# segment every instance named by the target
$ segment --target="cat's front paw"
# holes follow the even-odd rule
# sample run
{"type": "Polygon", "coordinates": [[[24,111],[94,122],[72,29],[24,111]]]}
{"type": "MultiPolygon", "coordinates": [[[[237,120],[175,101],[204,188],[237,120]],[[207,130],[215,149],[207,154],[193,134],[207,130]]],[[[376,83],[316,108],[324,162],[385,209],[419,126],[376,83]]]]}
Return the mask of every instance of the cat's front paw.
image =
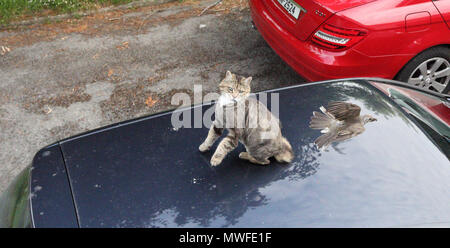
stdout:
{"type": "Polygon", "coordinates": [[[201,152],[205,152],[209,150],[211,148],[209,146],[204,143],[202,143],[199,147],[199,151],[201,152]]]}
{"type": "Polygon", "coordinates": [[[211,166],[215,166],[219,165],[222,161],[223,159],[218,156],[214,155],[211,159],[210,164],[211,162],[211,166]]]}

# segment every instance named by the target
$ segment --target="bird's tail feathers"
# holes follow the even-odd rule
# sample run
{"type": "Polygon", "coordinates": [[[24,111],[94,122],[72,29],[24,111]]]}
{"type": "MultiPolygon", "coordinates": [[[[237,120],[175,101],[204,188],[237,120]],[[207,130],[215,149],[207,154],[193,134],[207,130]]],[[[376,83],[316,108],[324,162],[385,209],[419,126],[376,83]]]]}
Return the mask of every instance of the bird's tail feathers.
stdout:
{"type": "Polygon", "coordinates": [[[324,130],[325,133],[333,123],[335,121],[336,121],[334,117],[326,111],[326,109],[322,106],[321,105],[320,110],[324,113],[313,111],[313,115],[311,118],[310,124],[310,128],[315,129],[320,129],[324,130]]]}

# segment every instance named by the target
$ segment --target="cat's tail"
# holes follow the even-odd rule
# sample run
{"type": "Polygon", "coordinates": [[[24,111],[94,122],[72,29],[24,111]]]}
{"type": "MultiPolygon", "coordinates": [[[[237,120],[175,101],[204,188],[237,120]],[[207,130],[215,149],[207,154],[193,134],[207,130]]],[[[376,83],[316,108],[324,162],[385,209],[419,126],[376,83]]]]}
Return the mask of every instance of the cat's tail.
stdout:
{"type": "Polygon", "coordinates": [[[290,144],[286,138],[282,137],[282,144],[283,148],[281,152],[280,153],[275,155],[274,157],[278,162],[285,163],[291,163],[294,157],[294,154],[292,148],[290,144]]]}
{"type": "Polygon", "coordinates": [[[310,126],[311,129],[320,129],[326,131],[324,132],[328,131],[329,128],[336,120],[333,115],[329,114],[323,106],[319,109],[324,113],[313,111],[313,116],[311,117],[310,126]]]}

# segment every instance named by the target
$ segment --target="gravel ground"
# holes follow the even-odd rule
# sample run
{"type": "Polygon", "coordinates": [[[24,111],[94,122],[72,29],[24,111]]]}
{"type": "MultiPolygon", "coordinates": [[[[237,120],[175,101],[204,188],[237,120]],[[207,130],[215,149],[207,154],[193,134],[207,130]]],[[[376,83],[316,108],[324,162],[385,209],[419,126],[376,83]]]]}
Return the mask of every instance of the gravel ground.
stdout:
{"type": "Polygon", "coordinates": [[[201,84],[205,93],[216,91],[218,83],[228,70],[243,76],[253,76],[253,92],[305,82],[274,53],[250,23],[251,18],[246,1],[225,1],[199,16],[203,9],[215,1],[188,1],[99,13],[78,19],[69,19],[53,23],[31,25],[0,31],[0,45],[10,48],[0,59],[0,193],[4,190],[14,177],[31,162],[34,155],[41,147],[76,134],[113,123],[174,108],[170,103],[171,96],[179,91],[192,95],[194,84],[201,84]]]}

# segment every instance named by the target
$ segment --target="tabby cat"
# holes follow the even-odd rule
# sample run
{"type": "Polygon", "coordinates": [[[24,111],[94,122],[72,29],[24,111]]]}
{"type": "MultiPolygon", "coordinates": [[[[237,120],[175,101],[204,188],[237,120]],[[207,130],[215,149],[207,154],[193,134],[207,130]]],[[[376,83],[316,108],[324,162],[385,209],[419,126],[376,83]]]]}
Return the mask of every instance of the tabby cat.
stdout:
{"type": "Polygon", "coordinates": [[[287,139],[282,136],[281,132],[280,121],[268,110],[266,106],[255,98],[250,96],[251,89],[250,84],[252,77],[237,79],[237,76],[227,70],[225,78],[219,83],[219,89],[221,94],[215,106],[215,119],[204,142],[198,147],[201,152],[208,151],[214,143],[222,134],[224,129],[228,130],[227,136],[220,142],[210,161],[212,166],[216,166],[220,164],[227,154],[237,147],[239,140],[245,147],[247,151],[239,153],[239,158],[249,161],[256,164],[266,165],[270,163],[269,158],[273,156],[279,162],[290,163],[294,157],[293,151],[291,146],[287,139]]]}

